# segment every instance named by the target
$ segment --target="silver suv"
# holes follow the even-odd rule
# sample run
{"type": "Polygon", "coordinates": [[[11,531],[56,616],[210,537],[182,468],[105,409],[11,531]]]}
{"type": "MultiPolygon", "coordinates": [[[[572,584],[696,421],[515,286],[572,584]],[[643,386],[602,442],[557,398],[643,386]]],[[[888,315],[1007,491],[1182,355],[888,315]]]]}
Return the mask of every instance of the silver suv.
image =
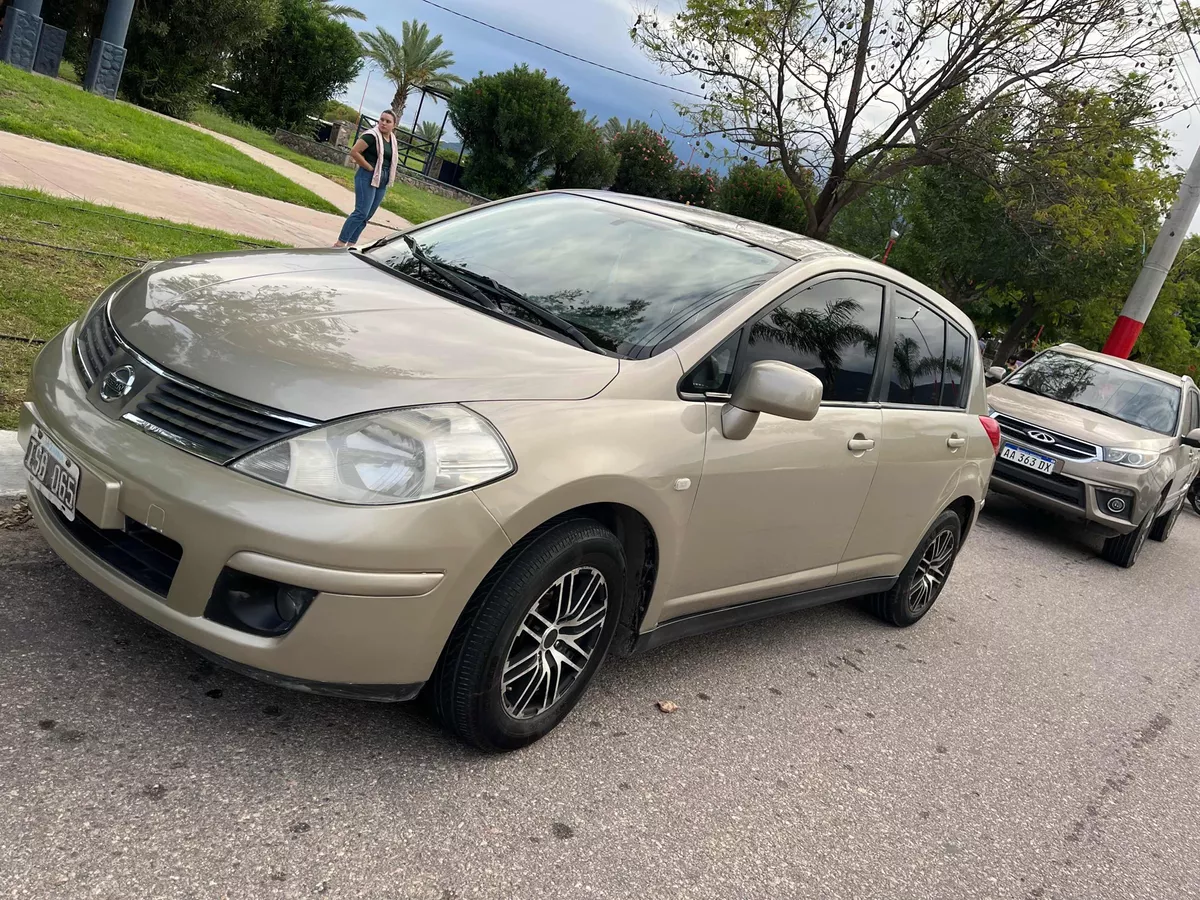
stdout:
{"type": "Polygon", "coordinates": [[[1167,540],[1200,465],[1200,392],[1190,378],[1067,344],[1044,351],[988,390],[989,412],[1001,427],[1002,443],[990,487],[1081,522],[1106,536],[1102,556],[1125,568],[1133,566],[1146,539],[1167,540]]]}

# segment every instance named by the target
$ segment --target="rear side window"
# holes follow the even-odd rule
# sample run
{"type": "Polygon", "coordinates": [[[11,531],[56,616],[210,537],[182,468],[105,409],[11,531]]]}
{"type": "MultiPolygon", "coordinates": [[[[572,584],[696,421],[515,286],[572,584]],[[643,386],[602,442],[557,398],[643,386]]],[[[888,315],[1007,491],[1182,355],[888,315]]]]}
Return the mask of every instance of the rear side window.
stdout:
{"type": "Polygon", "coordinates": [[[940,405],[946,407],[963,407],[965,400],[963,386],[968,364],[969,342],[967,336],[946,322],[946,345],[943,382],[940,405]]]}
{"type": "Polygon", "coordinates": [[[1186,434],[1192,430],[1200,426],[1200,405],[1198,405],[1198,397],[1197,393],[1193,391],[1188,391],[1188,397],[1187,410],[1183,433],[1186,434]]]}
{"type": "Polygon", "coordinates": [[[864,402],[868,401],[878,348],[883,304],[883,286],[851,279],[835,279],[803,289],[769,312],[752,325],[738,368],[742,371],[758,360],[778,360],[806,369],[820,379],[824,386],[823,399],[827,401],[864,402]]]}
{"type": "Polygon", "coordinates": [[[890,380],[887,391],[887,402],[931,406],[939,406],[946,355],[945,340],[946,322],[941,316],[904,295],[896,294],[893,309],[895,319],[890,380]]]}

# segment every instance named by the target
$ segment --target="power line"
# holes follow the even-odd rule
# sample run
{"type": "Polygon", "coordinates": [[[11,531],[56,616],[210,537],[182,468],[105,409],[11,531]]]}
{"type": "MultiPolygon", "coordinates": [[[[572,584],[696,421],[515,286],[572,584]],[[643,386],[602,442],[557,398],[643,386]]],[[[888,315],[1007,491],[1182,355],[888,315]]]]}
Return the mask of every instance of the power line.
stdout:
{"type": "Polygon", "coordinates": [[[542,48],[563,56],[598,68],[606,71],[669,90],[706,100],[705,95],[653,80],[575,55],[530,38],[515,33],[447,7],[431,0],[420,1],[448,13],[510,37],[542,48]]]}

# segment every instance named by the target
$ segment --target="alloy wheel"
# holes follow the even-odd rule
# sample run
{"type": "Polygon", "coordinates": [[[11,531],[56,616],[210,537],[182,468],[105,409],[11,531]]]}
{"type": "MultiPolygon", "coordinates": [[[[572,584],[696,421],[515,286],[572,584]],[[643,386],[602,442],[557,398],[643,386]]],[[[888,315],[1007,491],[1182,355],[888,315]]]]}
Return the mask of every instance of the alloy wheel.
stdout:
{"type": "Polygon", "coordinates": [[[561,576],[532,604],[509,648],[501,675],[501,690],[504,709],[514,719],[530,719],[544,713],[564,698],[589,663],[600,639],[608,613],[609,587],[603,575],[593,567],[578,567],[561,576]]]}
{"type": "Polygon", "coordinates": [[[913,615],[922,614],[934,602],[949,573],[949,569],[954,557],[956,534],[952,529],[948,528],[938,532],[929,543],[917,566],[909,592],[909,606],[913,615]]]}

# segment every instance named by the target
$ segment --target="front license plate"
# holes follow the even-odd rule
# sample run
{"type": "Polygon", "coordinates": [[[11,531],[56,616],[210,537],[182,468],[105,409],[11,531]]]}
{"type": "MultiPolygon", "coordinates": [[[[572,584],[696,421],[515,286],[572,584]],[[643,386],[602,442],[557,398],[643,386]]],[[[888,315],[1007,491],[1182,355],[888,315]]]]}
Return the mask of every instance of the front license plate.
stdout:
{"type": "Polygon", "coordinates": [[[30,484],[70,521],[74,520],[80,470],[78,464],[69,458],[37,425],[32,425],[24,464],[29,476],[30,484]]]}
{"type": "Polygon", "coordinates": [[[1053,474],[1055,463],[1052,458],[1039,455],[1010,444],[1005,444],[1002,448],[1000,456],[1003,459],[1045,474],[1053,474]]]}

